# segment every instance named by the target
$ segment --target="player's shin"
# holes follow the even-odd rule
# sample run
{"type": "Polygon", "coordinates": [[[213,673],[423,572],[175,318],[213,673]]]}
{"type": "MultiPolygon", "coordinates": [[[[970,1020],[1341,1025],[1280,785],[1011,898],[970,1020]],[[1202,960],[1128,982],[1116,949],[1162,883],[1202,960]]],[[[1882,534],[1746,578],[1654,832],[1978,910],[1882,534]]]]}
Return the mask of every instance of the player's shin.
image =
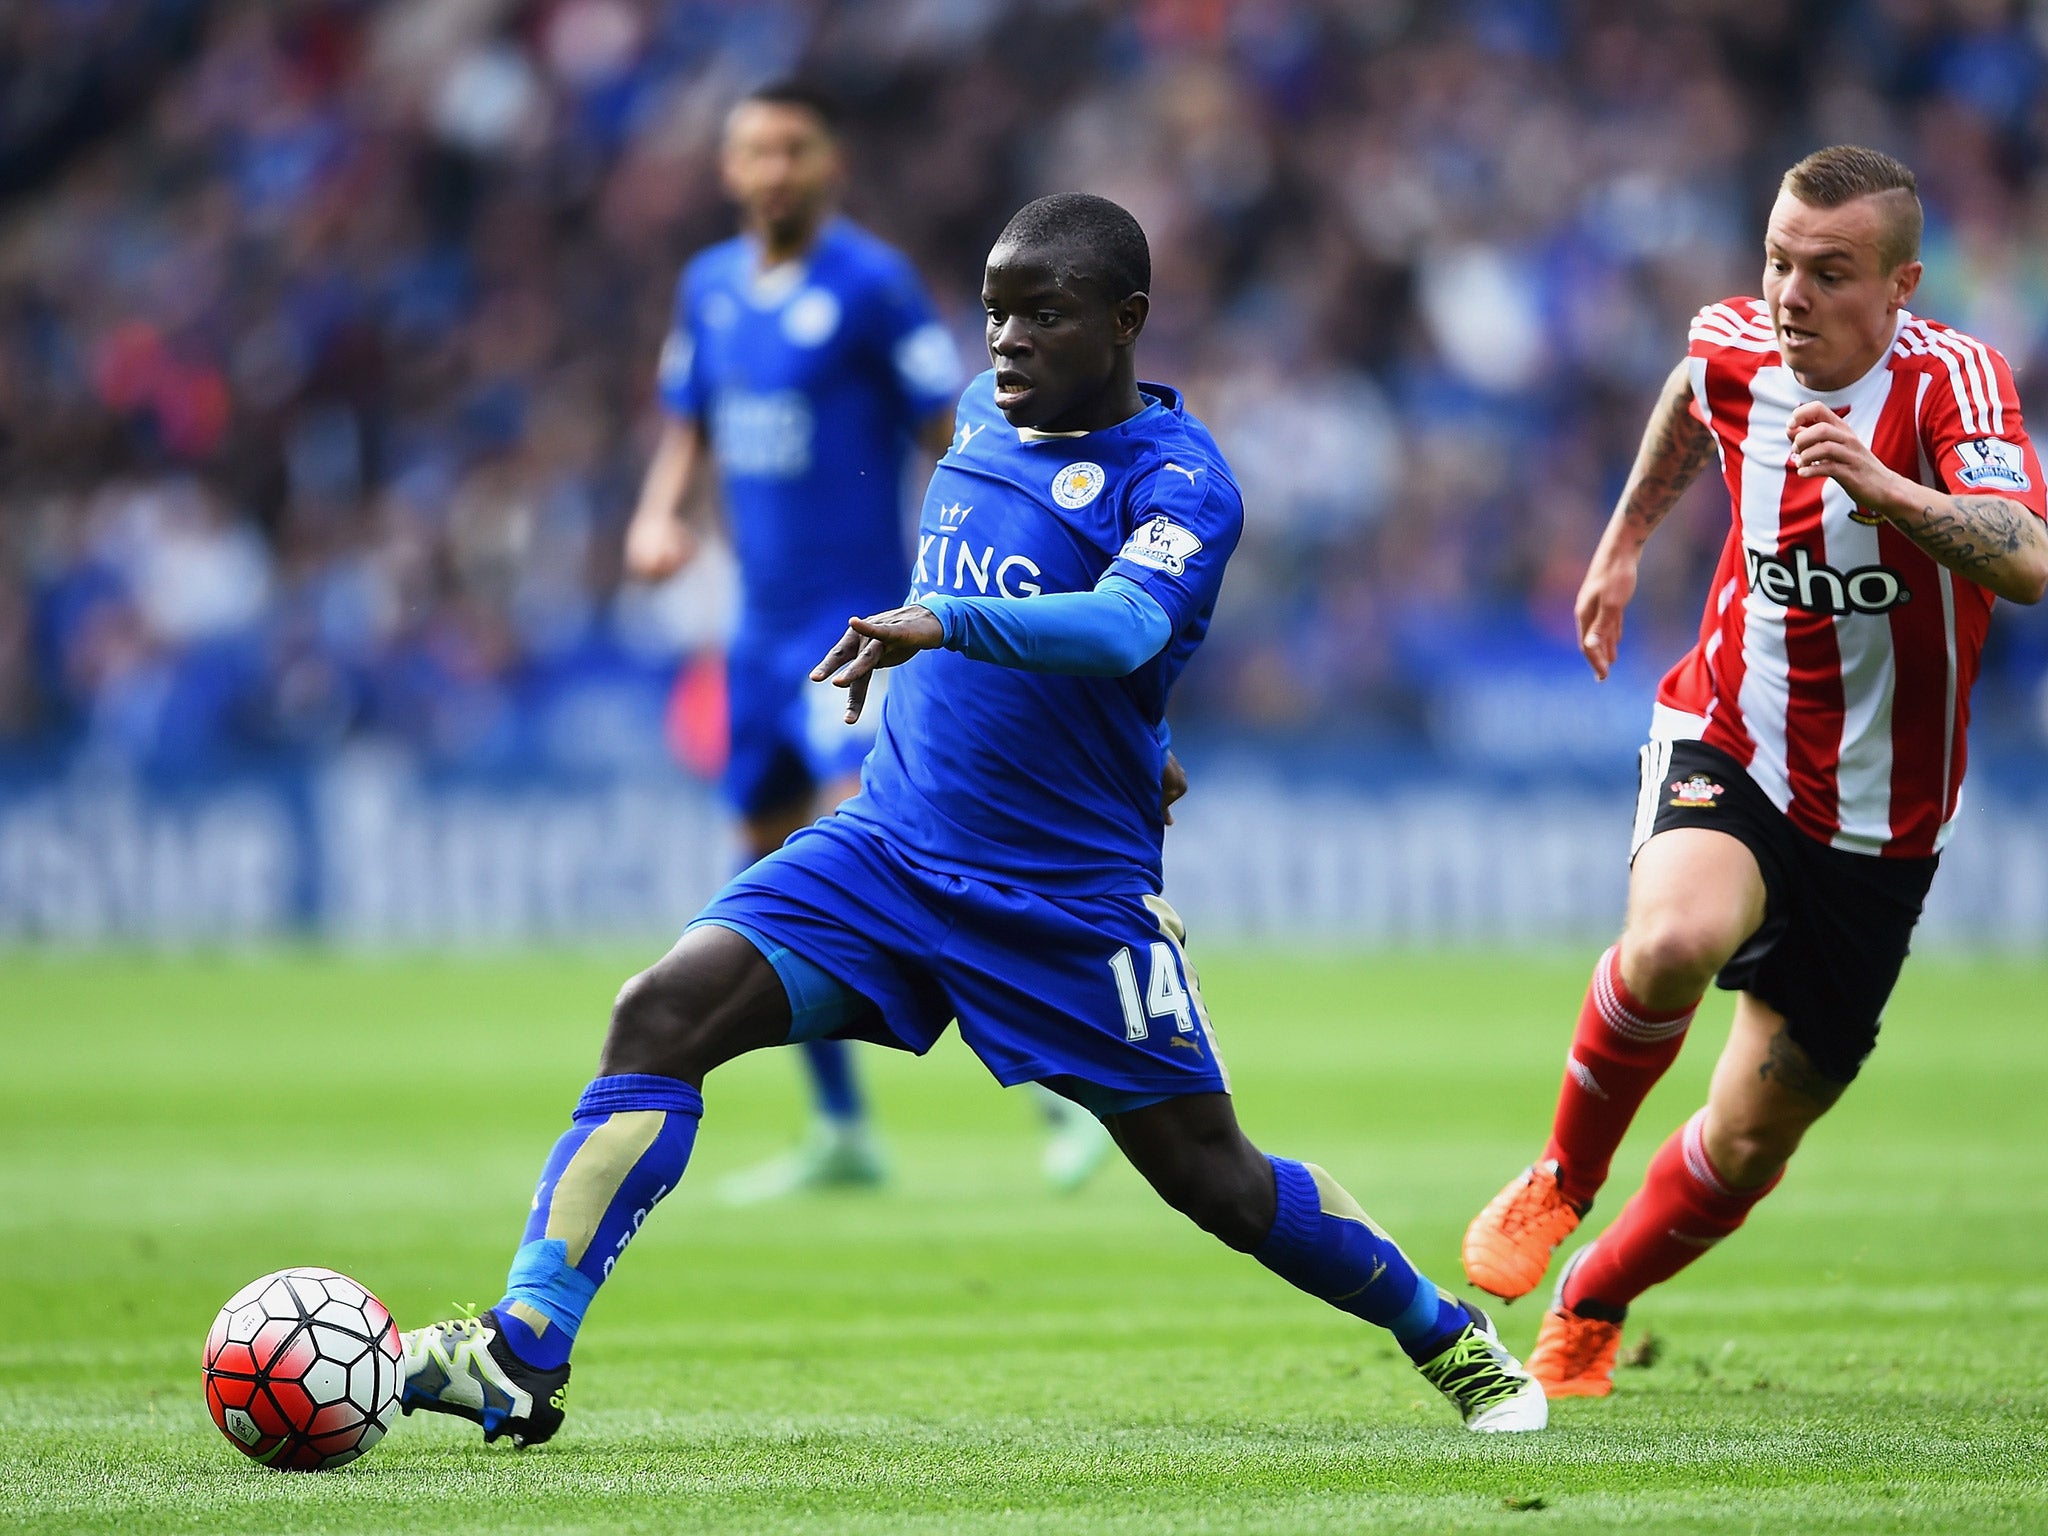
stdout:
{"type": "Polygon", "coordinates": [[[1543,1157],[1558,1164],[1559,1186],[1565,1198],[1583,1210],[1605,1183],[1613,1155],[1646,1095],[1677,1057],[1699,1000],[1675,1010],[1651,1010],[1634,997],[1623,980],[1619,944],[1602,955],[1589,984],[1568,1056],[1551,1136],[1543,1157]]]}
{"type": "Polygon", "coordinates": [[[1567,1273],[1558,1300],[1560,1307],[1575,1309],[1590,1301],[1598,1314],[1614,1318],[1643,1291],[1677,1273],[1742,1225],[1750,1212],[1782,1180],[1783,1170],[1760,1186],[1743,1190],[1729,1185],[1714,1166],[1705,1149],[1702,1132],[1706,1111],[1701,1110],[1668,1139],[1652,1160],[1642,1186],[1600,1238],[1586,1248],[1567,1273]]]}
{"type": "Polygon", "coordinates": [[[1253,1254],[1261,1263],[1297,1287],[1357,1317],[1389,1330],[1410,1358],[1419,1364],[1443,1352],[1473,1320],[1464,1306],[1416,1270],[1392,1238],[1376,1225],[1351,1195],[1321,1168],[1287,1159],[1269,1158],[1275,1176],[1277,1207],[1272,1229],[1253,1254]]]}
{"type": "Polygon", "coordinates": [[[521,1245],[511,1266],[506,1293],[494,1308],[513,1351],[530,1365],[549,1370],[565,1362],[591,1300],[653,1207],[676,1186],[688,1161],[702,1111],[701,1092],[678,1079],[644,1074],[620,1074],[594,1079],[574,1107],[571,1128],[558,1140],[541,1174],[521,1245]]]}

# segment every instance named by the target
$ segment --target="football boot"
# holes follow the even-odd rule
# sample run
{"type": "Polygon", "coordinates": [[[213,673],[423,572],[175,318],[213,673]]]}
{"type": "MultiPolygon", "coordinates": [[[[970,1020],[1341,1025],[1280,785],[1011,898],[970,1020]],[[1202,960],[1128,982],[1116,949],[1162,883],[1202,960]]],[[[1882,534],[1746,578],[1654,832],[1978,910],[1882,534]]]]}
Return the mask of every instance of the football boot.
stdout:
{"type": "Polygon", "coordinates": [[[1577,1228],[1587,1208],[1571,1201],[1562,1193],[1557,1162],[1550,1160],[1532,1165],[1508,1184],[1471,1222],[1463,1240],[1463,1265],[1471,1285],[1510,1302],[1532,1291],[1540,1282],[1557,1247],[1577,1228]]]}
{"type": "Polygon", "coordinates": [[[1567,1306],[1562,1297],[1573,1268],[1593,1249],[1591,1244],[1574,1255],[1561,1275],[1552,1305],[1543,1318],[1528,1366],[1550,1396],[1604,1397],[1611,1394],[1626,1308],[1611,1308],[1584,1299],[1576,1306],[1567,1306]]]}
{"type": "Polygon", "coordinates": [[[1468,1430],[1479,1433],[1526,1432],[1541,1430],[1547,1426],[1548,1408],[1544,1388],[1499,1342],[1490,1319],[1477,1305],[1465,1304],[1472,1321],[1444,1351],[1417,1366],[1419,1373],[1456,1406],[1468,1430]]]}
{"type": "Polygon", "coordinates": [[[553,1436],[563,1423],[569,1364],[545,1371],[528,1365],[511,1350],[493,1310],[478,1315],[455,1318],[401,1334],[403,1381],[400,1403],[405,1415],[418,1410],[454,1415],[481,1425],[487,1443],[508,1437],[517,1448],[541,1444],[553,1436]]]}

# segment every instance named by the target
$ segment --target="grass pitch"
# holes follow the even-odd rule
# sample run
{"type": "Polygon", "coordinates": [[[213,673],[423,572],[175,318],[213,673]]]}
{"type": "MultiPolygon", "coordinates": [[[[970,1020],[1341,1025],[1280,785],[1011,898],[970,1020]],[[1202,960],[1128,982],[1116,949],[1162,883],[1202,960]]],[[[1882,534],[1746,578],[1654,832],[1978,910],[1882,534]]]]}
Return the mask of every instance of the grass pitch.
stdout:
{"type": "MultiPolygon", "coordinates": [[[[370,1283],[408,1324],[495,1296],[539,1162],[588,1072],[624,956],[425,963],[13,956],[0,965],[0,1528],[54,1531],[856,1531],[861,1532],[1786,1531],[2048,1531],[2048,1003],[2048,968],[1914,960],[1894,1004],[1883,1050],[1741,1236],[1638,1305],[1629,1339],[1656,1338],[1654,1363],[1623,1371],[1614,1399],[1556,1404],[1550,1433],[1508,1441],[1469,1436],[1380,1335],[1311,1301],[1179,1222],[1119,1164],[1076,1199],[1043,1190],[1030,1102],[997,1089],[953,1040],[923,1063],[870,1050],[864,1059],[899,1175],[887,1192],[731,1212],[707,1198],[714,1176],[779,1148],[802,1114],[791,1062],[757,1058],[715,1076],[697,1163],[608,1286],[584,1335],[565,1433],[537,1452],[490,1451],[455,1420],[408,1419],[367,1460],[337,1475],[276,1474],[243,1461],[205,1418],[196,1368],[202,1333],[220,1301],[251,1276],[285,1264],[328,1263],[370,1283]]],[[[1554,959],[1209,957],[1203,977],[1255,1140],[1327,1164],[1439,1280],[1458,1283],[1457,1241],[1468,1216],[1538,1147],[1590,953],[1554,959]]],[[[1715,997],[1682,1063],[1652,1098],[1591,1229],[1613,1214],[1659,1139],[1699,1100],[1729,1007],[1715,997]]],[[[1501,1315],[1508,1342],[1525,1351],[1538,1319],[1534,1298],[1501,1315]]]]}

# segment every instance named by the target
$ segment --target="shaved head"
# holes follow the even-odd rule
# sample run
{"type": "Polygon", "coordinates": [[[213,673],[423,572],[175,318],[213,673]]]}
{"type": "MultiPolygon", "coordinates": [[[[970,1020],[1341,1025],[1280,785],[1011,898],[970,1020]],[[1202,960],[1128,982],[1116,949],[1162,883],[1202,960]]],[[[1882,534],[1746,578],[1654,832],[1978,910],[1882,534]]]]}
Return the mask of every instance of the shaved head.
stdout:
{"type": "Polygon", "coordinates": [[[1065,193],[1040,198],[1020,209],[1005,226],[990,255],[995,264],[1027,257],[1038,259],[1094,289],[1110,303],[1149,289],[1151,278],[1149,247],[1141,226],[1127,210],[1107,199],[1087,194],[1065,193]]]}
{"type": "Polygon", "coordinates": [[[1881,220],[1877,253],[1887,272],[1918,259],[1924,217],[1913,170],[1887,154],[1860,146],[1844,145],[1828,147],[1805,157],[1784,174],[1780,190],[1812,208],[1833,209],[1869,197],[1881,220]]]}

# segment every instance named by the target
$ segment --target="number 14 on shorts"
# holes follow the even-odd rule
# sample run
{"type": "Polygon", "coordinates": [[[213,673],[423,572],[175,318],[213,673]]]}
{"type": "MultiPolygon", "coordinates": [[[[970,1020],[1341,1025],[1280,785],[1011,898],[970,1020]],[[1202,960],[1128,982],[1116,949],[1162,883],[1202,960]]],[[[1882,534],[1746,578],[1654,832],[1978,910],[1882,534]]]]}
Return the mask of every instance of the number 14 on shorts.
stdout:
{"type": "Polygon", "coordinates": [[[1179,1033],[1194,1033],[1196,1026],[1194,1006],[1182,978],[1174,946],[1164,941],[1154,941],[1150,946],[1150,973],[1141,1001],[1133,949],[1126,945],[1108,959],[1121,1002],[1128,1041],[1142,1041],[1149,1037],[1149,1018],[1172,1018],[1179,1033]]]}

